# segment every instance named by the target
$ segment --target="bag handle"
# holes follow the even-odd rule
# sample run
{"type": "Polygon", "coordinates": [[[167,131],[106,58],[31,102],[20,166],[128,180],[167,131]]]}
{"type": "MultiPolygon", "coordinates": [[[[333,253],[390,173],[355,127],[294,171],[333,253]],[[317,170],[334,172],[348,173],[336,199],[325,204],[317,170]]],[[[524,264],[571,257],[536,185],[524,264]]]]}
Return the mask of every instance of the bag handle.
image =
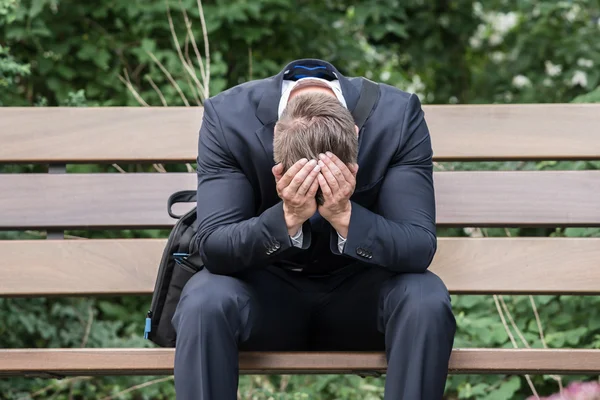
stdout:
{"type": "Polygon", "coordinates": [[[172,205],[183,202],[195,202],[197,193],[195,190],[183,190],[185,191],[180,191],[172,194],[168,199],[167,204],[167,209],[168,213],[172,218],[179,219],[183,216],[172,213],[172,205]]]}
{"type": "Polygon", "coordinates": [[[380,92],[380,88],[378,84],[366,78],[362,78],[363,82],[358,101],[352,113],[355,123],[360,130],[370,115],[371,112],[379,98],[380,92]]]}

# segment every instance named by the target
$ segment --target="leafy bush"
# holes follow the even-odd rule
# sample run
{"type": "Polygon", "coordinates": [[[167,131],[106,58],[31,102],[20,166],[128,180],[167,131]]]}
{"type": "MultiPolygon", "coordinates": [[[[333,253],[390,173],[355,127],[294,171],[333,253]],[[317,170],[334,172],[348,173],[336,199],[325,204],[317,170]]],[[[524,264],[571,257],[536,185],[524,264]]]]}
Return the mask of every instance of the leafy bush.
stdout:
{"type": "MultiPolygon", "coordinates": [[[[541,2],[508,0],[436,2],[386,0],[349,2],[310,0],[302,2],[275,0],[211,0],[204,3],[211,58],[210,93],[215,93],[249,79],[277,73],[286,62],[299,57],[318,57],[330,60],[346,74],[367,76],[419,94],[426,103],[600,102],[600,40],[600,4],[591,0],[541,2]]],[[[137,92],[151,105],[163,104],[154,82],[169,105],[183,105],[183,99],[153,59],[153,55],[170,72],[191,104],[200,96],[174,50],[164,1],[129,2],[122,0],[89,3],[54,0],[0,0],[0,105],[114,106],[139,104],[118,77],[126,72],[137,92]]],[[[500,308],[506,316],[508,326],[517,346],[600,348],[600,298],[588,296],[451,296],[458,325],[455,347],[510,347],[514,346],[496,309],[500,308]],[[540,326],[534,314],[532,299],[540,316],[540,326]]],[[[149,297],[126,296],[117,298],[63,299],[0,299],[0,347],[150,347],[141,337],[144,313],[149,304],[149,297]]],[[[175,396],[171,377],[84,377],[64,380],[30,379],[0,380],[0,399],[170,399],[175,396]]],[[[240,397],[256,399],[382,399],[383,381],[380,377],[326,376],[242,376],[240,382],[240,397]]],[[[497,375],[480,376],[456,375],[448,377],[447,399],[526,399],[532,392],[525,377],[497,375]]],[[[440,236],[506,236],[600,237],[599,228],[533,229],[509,229],[440,229],[440,236]]],[[[449,170],[513,170],[600,169],[600,162],[547,161],[539,163],[444,163],[439,167],[449,170]]],[[[195,59],[181,10],[187,10],[197,43],[203,43],[196,0],[170,3],[176,33],[191,59],[195,59]]],[[[562,385],[591,377],[532,376],[531,382],[540,396],[551,395],[562,385]]],[[[166,237],[167,231],[69,231],[69,235],[84,237],[166,237]]],[[[68,167],[69,172],[115,172],[114,166],[78,165],[68,167]]],[[[39,232],[1,232],[0,239],[39,238],[39,232]]],[[[2,173],[39,171],[39,166],[2,166],[2,173]]],[[[128,172],[150,171],[149,166],[121,165],[128,172]]],[[[185,165],[168,165],[167,171],[187,171],[185,165]]]]}

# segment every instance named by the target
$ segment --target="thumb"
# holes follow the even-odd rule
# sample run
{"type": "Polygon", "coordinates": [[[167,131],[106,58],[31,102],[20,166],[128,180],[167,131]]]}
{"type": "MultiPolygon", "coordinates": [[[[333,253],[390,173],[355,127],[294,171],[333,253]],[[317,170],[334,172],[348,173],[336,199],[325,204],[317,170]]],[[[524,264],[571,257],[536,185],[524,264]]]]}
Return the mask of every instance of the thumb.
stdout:
{"type": "Polygon", "coordinates": [[[349,167],[353,175],[356,176],[359,168],[358,164],[354,163],[353,164],[349,164],[349,167]]]}
{"type": "Polygon", "coordinates": [[[275,177],[276,181],[279,181],[281,178],[283,174],[283,164],[281,163],[279,163],[272,167],[272,172],[275,177]]]}

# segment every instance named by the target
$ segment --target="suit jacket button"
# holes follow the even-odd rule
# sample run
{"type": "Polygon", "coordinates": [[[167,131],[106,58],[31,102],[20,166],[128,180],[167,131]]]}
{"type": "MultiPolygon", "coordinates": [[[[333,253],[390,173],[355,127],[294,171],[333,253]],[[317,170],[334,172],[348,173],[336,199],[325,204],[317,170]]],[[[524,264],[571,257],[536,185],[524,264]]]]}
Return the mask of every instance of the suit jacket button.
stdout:
{"type": "Polygon", "coordinates": [[[364,256],[364,250],[361,248],[357,248],[356,253],[361,256],[364,256]]]}
{"type": "Polygon", "coordinates": [[[277,241],[276,240],[274,247],[277,251],[280,247],[280,243],[277,241]]]}
{"type": "Polygon", "coordinates": [[[372,254],[369,254],[368,257],[368,259],[372,259],[372,254]]]}

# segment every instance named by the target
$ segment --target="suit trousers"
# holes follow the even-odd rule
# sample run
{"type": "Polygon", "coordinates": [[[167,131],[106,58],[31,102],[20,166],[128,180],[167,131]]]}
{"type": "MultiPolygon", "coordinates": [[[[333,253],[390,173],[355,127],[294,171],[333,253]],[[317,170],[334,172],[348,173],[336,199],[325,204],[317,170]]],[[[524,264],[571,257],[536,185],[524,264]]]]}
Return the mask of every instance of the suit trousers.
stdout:
{"type": "Polygon", "coordinates": [[[381,351],[385,350],[388,363],[385,386],[385,400],[441,400],[443,395],[456,326],[447,289],[441,280],[432,272],[416,273],[395,273],[385,269],[355,262],[327,276],[310,276],[272,266],[244,271],[234,276],[215,275],[204,269],[193,276],[185,287],[172,321],[177,333],[175,361],[175,386],[177,400],[236,400],[239,375],[238,351],[381,351]]]}

